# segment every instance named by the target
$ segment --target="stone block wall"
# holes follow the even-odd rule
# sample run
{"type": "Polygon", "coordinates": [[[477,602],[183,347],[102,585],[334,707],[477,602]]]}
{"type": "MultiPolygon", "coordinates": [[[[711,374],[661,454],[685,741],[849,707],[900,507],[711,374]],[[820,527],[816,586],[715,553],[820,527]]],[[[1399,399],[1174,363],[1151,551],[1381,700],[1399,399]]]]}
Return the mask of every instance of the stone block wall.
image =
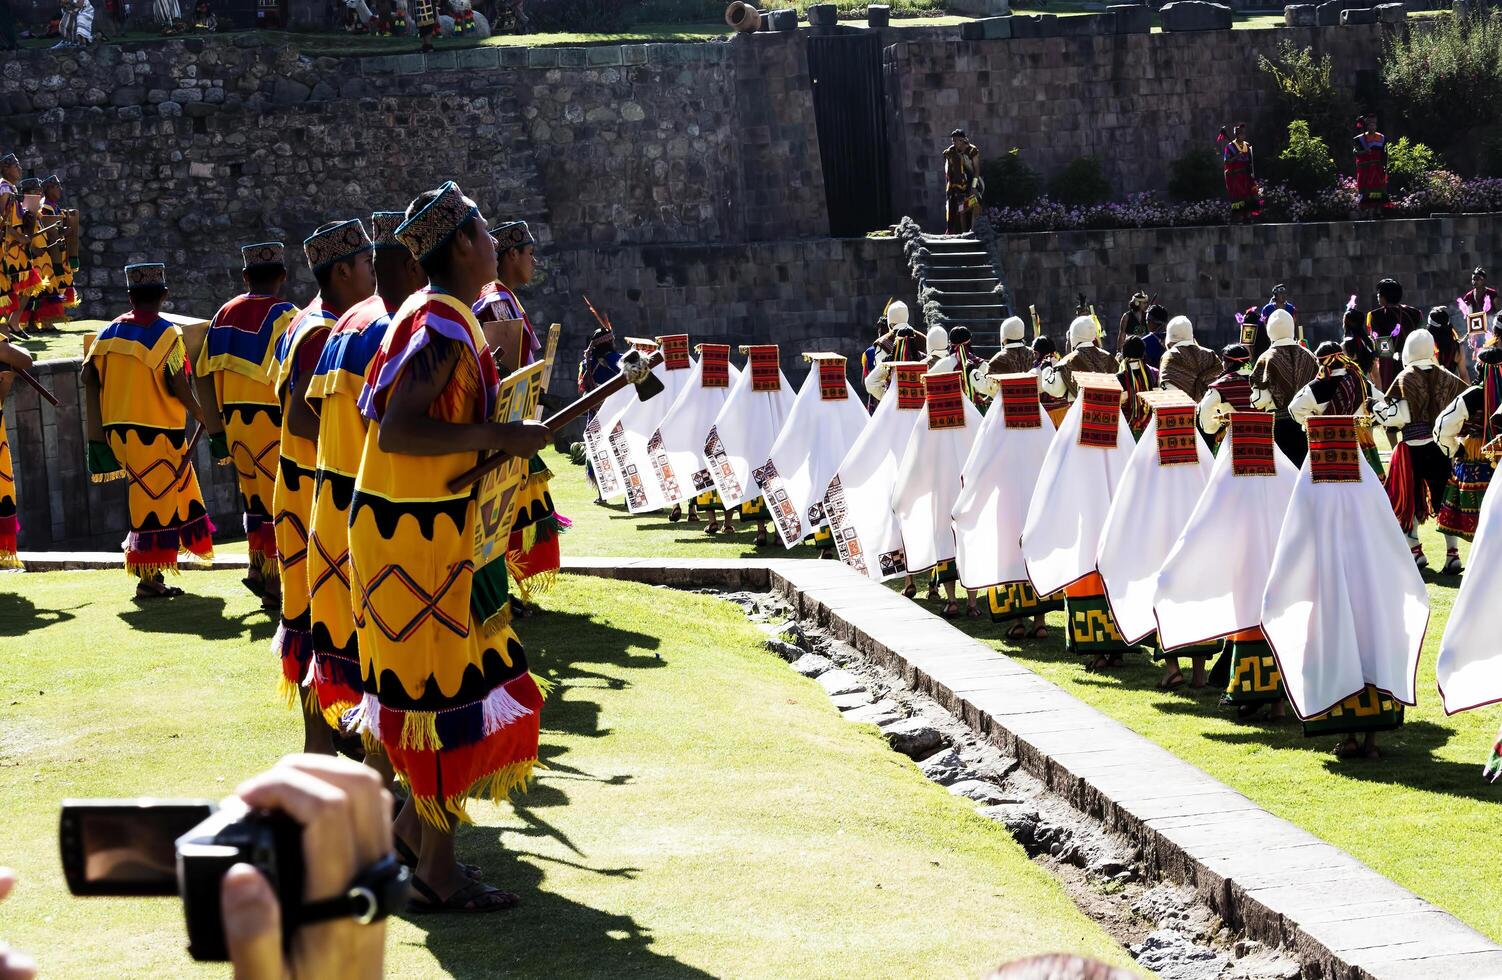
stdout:
{"type": "MultiPolygon", "coordinates": [[[[1376,69],[1384,37],[1400,26],[1367,26],[1038,38],[979,41],[940,40],[900,41],[885,50],[889,132],[893,145],[894,212],[911,214],[927,228],[943,225],[942,153],[954,128],[964,128],[988,159],[1020,147],[1025,163],[1047,177],[1078,157],[1097,156],[1117,195],[1166,188],[1168,163],[1197,145],[1213,150],[1218,127],[1240,120],[1254,125],[1269,103],[1270,88],[1258,65],[1258,55],[1272,56],[1285,39],[1333,55],[1336,84],[1355,90],[1358,71],[1376,69]]],[[[1273,142],[1285,135],[1253,131],[1254,138],[1273,142]]]]}
{"type": "Polygon", "coordinates": [[[1422,309],[1449,304],[1469,287],[1470,272],[1477,264],[1492,268],[1502,263],[1502,229],[1492,215],[1459,215],[1424,219],[1345,222],[999,235],[999,245],[1017,309],[1036,303],[1047,333],[1061,339],[1072,316],[1076,293],[1085,292],[1111,336],[1132,292],[1140,286],[1175,314],[1184,313],[1194,321],[1200,341],[1218,346],[1236,340],[1235,312],[1266,303],[1273,284],[1286,283],[1311,342],[1339,337],[1342,314],[1352,293],[1364,309],[1374,304],[1375,283],[1386,275],[1396,278],[1405,288],[1405,302],[1422,309]]]}

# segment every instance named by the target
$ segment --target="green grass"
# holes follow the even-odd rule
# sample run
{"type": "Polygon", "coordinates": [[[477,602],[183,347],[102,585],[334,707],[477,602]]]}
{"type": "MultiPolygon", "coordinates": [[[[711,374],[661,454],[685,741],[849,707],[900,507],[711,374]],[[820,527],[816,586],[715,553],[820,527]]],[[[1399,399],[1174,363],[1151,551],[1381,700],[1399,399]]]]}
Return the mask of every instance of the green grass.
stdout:
{"type": "MultiPolygon", "coordinates": [[[[463,855],[524,896],[524,905],[506,916],[397,919],[389,932],[390,976],[974,976],[1010,957],[1063,949],[1129,966],[1127,955],[1070,903],[1061,886],[1025,857],[1003,828],[923,779],[911,762],[887,750],[874,729],[843,722],[818,687],[759,648],[760,635],[734,607],[715,599],[620,583],[564,577],[543,601],[550,611],[520,624],[534,669],[560,684],[544,710],[543,756],[548,769],[515,808],[475,805],[477,825],[461,833],[463,855]]],[[[56,804],[65,796],[220,796],[300,743],[300,723],[275,697],[269,621],[229,571],[183,575],[190,596],[137,609],[119,571],[0,576],[0,637],[7,655],[0,677],[0,785],[7,823],[0,859],[17,867],[23,880],[3,911],[3,938],[38,955],[44,976],[223,976],[223,970],[192,966],[182,951],[181,912],[174,899],[73,899],[65,893],[56,857],[56,804]]]]}
{"type": "Polygon", "coordinates": [[[83,334],[100,332],[110,321],[100,320],[77,320],[61,326],[57,332],[35,334],[29,339],[12,342],[28,351],[35,361],[82,357],[83,334]]]}

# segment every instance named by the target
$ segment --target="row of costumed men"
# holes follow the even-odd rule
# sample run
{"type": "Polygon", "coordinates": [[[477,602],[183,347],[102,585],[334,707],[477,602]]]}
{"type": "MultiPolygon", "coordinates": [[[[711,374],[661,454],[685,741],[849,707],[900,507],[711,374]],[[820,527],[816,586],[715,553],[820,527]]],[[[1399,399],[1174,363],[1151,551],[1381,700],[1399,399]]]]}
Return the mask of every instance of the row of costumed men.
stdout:
{"type": "MultiPolygon", "coordinates": [[[[662,394],[643,402],[626,387],[601,406],[584,438],[602,497],[623,496],[631,513],[650,512],[716,496],[726,510],[762,499],[786,548],[826,528],[842,562],[876,581],[953,564],[964,589],[988,592],[994,618],[1024,618],[1058,607],[1066,610],[1066,647],[1105,668],[1143,644],[1160,656],[1204,656],[1229,648],[1229,700],[1243,704],[1288,699],[1310,733],[1367,731],[1401,725],[1402,706],[1416,704],[1417,666],[1430,611],[1425,585],[1381,483],[1361,449],[1354,416],[1310,416],[1306,422],[1310,452],[1296,468],[1274,443],[1274,414],[1223,406],[1210,439],[1197,426],[1198,406],[1179,390],[1138,392],[1153,417],[1136,440],[1123,413],[1124,391],[1115,374],[1077,369],[1091,358],[1068,357],[1038,369],[999,374],[958,363],[940,327],[932,329],[924,360],[883,359],[865,382],[879,403],[869,415],[836,353],[804,353],[810,369],[796,393],[781,369],[777,345],[743,345],[738,367],[729,344],[691,344],[688,335],[660,336],[662,394]],[[1063,391],[1069,407],[1051,414],[1040,402],[1045,389],[1063,391]],[[984,415],[972,398],[979,391],[990,397],[984,415]]],[[[1488,496],[1472,562],[1437,668],[1447,711],[1465,710],[1502,699],[1502,654],[1480,623],[1457,623],[1464,608],[1491,598],[1465,594],[1487,588],[1502,598],[1502,573],[1485,575],[1482,553],[1502,513],[1488,496]]],[[[1069,330],[1072,355],[1094,343],[1094,321],[1083,317],[1069,330]]]]}

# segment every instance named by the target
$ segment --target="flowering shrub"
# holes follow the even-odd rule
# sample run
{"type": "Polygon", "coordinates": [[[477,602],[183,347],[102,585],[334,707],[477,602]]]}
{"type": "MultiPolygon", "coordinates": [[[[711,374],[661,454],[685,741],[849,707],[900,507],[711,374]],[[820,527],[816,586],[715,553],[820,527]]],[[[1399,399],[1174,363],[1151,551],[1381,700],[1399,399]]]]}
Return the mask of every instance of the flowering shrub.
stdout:
{"type": "MultiPolygon", "coordinates": [[[[1151,193],[1143,193],[1096,205],[1068,206],[1045,196],[1025,206],[990,208],[987,217],[998,232],[1060,231],[1225,224],[1229,219],[1229,205],[1223,198],[1178,204],[1151,193]]],[[[1410,192],[1394,200],[1393,216],[1426,217],[1432,213],[1502,212],[1502,178],[1462,178],[1448,171],[1434,170],[1424,173],[1410,192]]],[[[1348,220],[1357,210],[1358,200],[1353,177],[1340,177],[1334,186],[1311,196],[1302,196],[1283,184],[1263,185],[1264,206],[1262,220],[1273,222],[1348,220]]]]}

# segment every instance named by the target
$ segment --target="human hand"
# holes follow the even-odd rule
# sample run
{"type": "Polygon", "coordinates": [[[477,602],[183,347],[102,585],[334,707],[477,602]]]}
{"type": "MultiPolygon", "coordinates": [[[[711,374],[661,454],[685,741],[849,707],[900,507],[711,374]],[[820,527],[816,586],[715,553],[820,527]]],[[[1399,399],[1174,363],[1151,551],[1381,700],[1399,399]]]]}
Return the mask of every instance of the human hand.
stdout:
{"type": "MultiPolygon", "coordinates": [[[[36,965],[33,957],[12,948],[4,942],[0,940],[0,980],[31,980],[36,974],[36,965]]],[[[0,868],[0,902],[8,895],[16,883],[15,873],[7,868],[0,868]]]]}
{"type": "MultiPolygon", "coordinates": [[[[360,872],[393,851],[392,799],[373,769],[338,758],[307,754],[287,756],[267,772],[243,782],[226,805],[282,811],[303,827],[302,838],[305,866],[304,903],[320,901],[341,895],[360,872]]],[[[275,892],[259,871],[247,864],[236,864],[226,874],[220,886],[224,929],[236,980],[281,980],[285,978],[378,978],[382,974],[386,928],[384,919],[364,926],[351,919],[337,919],[301,928],[293,936],[290,953],[283,954],[281,910],[275,892]]]]}
{"type": "Polygon", "coordinates": [[[531,420],[504,424],[499,427],[496,448],[512,456],[519,458],[528,458],[539,452],[550,443],[552,436],[551,430],[542,422],[531,420]]]}

